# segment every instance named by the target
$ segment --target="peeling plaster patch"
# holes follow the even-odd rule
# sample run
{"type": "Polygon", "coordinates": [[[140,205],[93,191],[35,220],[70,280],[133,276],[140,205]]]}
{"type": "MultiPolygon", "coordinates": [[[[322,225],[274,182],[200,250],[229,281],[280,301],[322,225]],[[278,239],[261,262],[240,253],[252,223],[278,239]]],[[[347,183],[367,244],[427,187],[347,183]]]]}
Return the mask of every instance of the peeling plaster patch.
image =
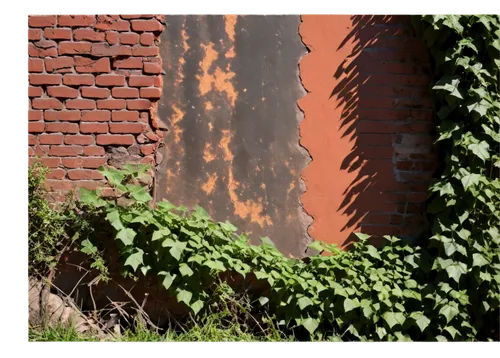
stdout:
{"type": "Polygon", "coordinates": [[[171,118],[170,124],[171,126],[171,130],[174,134],[174,139],[175,143],[179,143],[180,141],[180,134],[184,131],[180,128],[179,124],[182,120],[185,114],[176,104],[172,104],[172,109],[174,113],[171,118]]]}
{"type": "Polygon", "coordinates": [[[214,49],[214,44],[210,41],[209,45],[205,45],[201,44],[201,46],[204,52],[204,56],[201,62],[200,61],[200,66],[202,73],[201,75],[196,75],[199,80],[199,91],[202,96],[206,95],[212,88],[214,80],[213,75],[209,74],[209,71],[213,63],[218,57],[218,53],[214,49]]]}
{"type": "Polygon", "coordinates": [[[206,163],[208,163],[214,160],[216,157],[210,144],[210,143],[206,142],[205,145],[203,152],[203,158],[206,163]]]}
{"type": "Polygon", "coordinates": [[[218,178],[218,177],[217,173],[213,173],[212,175],[208,175],[208,179],[207,182],[202,185],[202,190],[208,195],[212,194],[213,190],[214,192],[216,182],[218,178]]]}

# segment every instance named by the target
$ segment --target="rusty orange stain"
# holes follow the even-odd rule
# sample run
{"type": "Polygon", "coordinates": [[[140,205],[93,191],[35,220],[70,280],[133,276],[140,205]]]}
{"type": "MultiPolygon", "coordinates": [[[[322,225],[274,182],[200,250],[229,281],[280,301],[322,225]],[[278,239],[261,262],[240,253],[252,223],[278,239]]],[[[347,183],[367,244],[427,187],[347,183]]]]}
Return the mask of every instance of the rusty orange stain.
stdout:
{"type": "Polygon", "coordinates": [[[291,182],[287,190],[287,194],[291,194],[290,193],[295,187],[295,183],[293,182],[291,182]]]}
{"type": "Polygon", "coordinates": [[[229,50],[226,52],[225,57],[228,58],[234,58],[235,56],[234,44],[235,38],[235,30],[237,18],[237,15],[225,15],[225,31],[228,35],[229,39],[232,44],[229,50]]]}
{"type": "Polygon", "coordinates": [[[228,183],[229,195],[234,207],[234,213],[243,219],[247,219],[249,217],[250,221],[258,224],[259,226],[264,227],[264,225],[271,225],[272,223],[271,218],[267,215],[262,215],[263,210],[262,201],[260,198],[258,201],[247,200],[244,202],[240,201],[236,192],[238,185],[235,181],[233,177],[232,169],[231,166],[229,170],[228,183]]]}
{"type": "Polygon", "coordinates": [[[266,187],[265,183],[261,183],[260,187],[264,190],[266,189],[266,187]]]}
{"type": "Polygon", "coordinates": [[[208,179],[206,183],[201,186],[202,190],[208,195],[209,195],[213,192],[215,188],[215,184],[218,178],[217,173],[213,173],[212,175],[208,175],[208,179]]]}
{"type": "Polygon", "coordinates": [[[178,76],[175,80],[174,85],[176,87],[183,81],[184,77],[184,68],[183,68],[186,62],[184,58],[185,55],[189,49],[188,41],[189,37],[187,34],[185,27],[185,22],[183,22],[181,31],[182,45],[183,51],[181,56],[179,57],[178,76]]]}
{"type": "Polygon", "coordinates": [[[214,75],[214,82],[216,89],[220,92],[225,92],[232,106],[234,107],[237,97],[237,93],[231,81],[235,74],[234,72],[230,71],[230,67],[229,64],[226,68],[226,71],[223,71],[219,68],[216,69],[214,75]]]}
{"type": "Polygon", "coordinates": [[[229,130],[221,130],[222,136],[219,146],[222,150],[224,155],[224,160],[230,162],[233,160],[234,156],[230,150],[229,148],[229,144],[231,139],[231,134],[229,130]]]}
{"type": "Polygon", "coordinates": [[[208,102],[205,102],[205,110],[208,111],[212,110],[213,109],[213,105],[210,101],[206,101],[208,102]]]}
{"type": "Polygon", "coordinates": [[[171,126],[171,130],[174,134],[174,139],[175,143],[179,143],[180,141],[180,135],[183,131],[178,124],[181,122],[185,114],[177,105],[178,104],[173,104],[171,109],[175,112],[174,113],[171,118],[170,122],[171,126]]]}
{"type": "Polygon", "coordinates": [[[213,123],[209,122],[208,123],[209,131],[211,132],[213,129],[213,123]]]}
{"type": "Polygon", "coordinates": [[[206,163],[208,163],[212,161],[216,158],[215,154],[213,153],[211,145],[207,142],[205,145],[203,153],[203,158],[206,163]]]}
{"type": "Polygon", "coordinates": [[[200,66],[202,73],[201,75],[196,75],[199,80],[199,90],[201,95],[204,95],[209,92],[212,88],[212,84],[214,81],[213,75],[209,74],[209,71],[213,63],[218,57],[218,53],[213,48],[214,44],[210,41],[209,45],[205,45],[201,44],[201,46],[204,52],[204,56],[201,62],[200,61],[200,66]]]}

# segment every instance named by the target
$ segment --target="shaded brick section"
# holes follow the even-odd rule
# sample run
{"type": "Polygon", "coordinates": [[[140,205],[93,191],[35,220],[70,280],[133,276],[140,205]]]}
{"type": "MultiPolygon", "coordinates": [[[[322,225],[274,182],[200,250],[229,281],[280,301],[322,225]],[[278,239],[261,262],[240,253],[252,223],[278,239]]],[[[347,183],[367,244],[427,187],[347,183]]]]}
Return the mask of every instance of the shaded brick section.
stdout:
{"type": "MultiPolygon", "coordinates": [[[[122,147],[123,156],[130,157],[131,153],[141,158],[141,148],[153,142],[150,138],[161,140],[163,134],[151,117],[150,110],[158,98],[151,92],[144,103],[137,85],[128,85],[129,74],[123,72],[131,69],[149,91],[161,91],[161,82],[154,79],[161,71],[161,61],[156,41],[164,26],[148,14],[137,17],[114,15],[45,15],[28,17],[28,40],[29,102],[28,121],[30,164],[38,160],[52,169],[47,185],[53,191],[63,193],[74,187],[94,188],[104,183],[103,179],[96,169],[110,160],[108,153],[111,148],[122,147]],[[131,20],[141,22],[132,26],[131,20]],[[128,104],[127,100],[138,101],[128,104]],[[144,133],[151,133],[148,138],[144,133]],[[141,124],[139,118],[145,119],[141,124]],[[137,139],[142,136],[139,144],[137,139]]],[[[144,160],[151,162],[152,154],[144,160]]],[[[145,152],[150,153],[149,146],[145,152]]]]}

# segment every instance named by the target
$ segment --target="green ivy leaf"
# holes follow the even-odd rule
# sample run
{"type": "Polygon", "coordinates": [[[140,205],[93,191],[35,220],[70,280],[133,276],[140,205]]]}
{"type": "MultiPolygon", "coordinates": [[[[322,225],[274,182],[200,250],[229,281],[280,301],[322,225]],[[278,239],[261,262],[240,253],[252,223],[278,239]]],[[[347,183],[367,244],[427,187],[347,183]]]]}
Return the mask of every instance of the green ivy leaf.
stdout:
{"type": "Polygon", "coordinates": [[[179,261],[183,252],[186,247],[186,243],[184,242],[177,241],[171,248],[169,251],[170,254],[178,261],[179,261]]]}
{"type": "Polygon", "coordinates": [[[386,311],[382,316],[382,317],[387,323],[391,329],[397,324],[398,324],[402,325],[405,321],[406,320],[404,314],[400,312],[396,312],[386,311]]]}
{"type": "Polygon", "coordinates": [[[360,303],[358,299],[356,298],[352,299],[352,300],[349,298],[345,298],[344,303],[344,311],[347,312],[348,312],[360,306],[360,303]]]}
{"type": "Polygon", "coordinates": [[[135,231],[129,228],[124,228],[117,232],[116,238],[117,240],[121,240],[125,246],[129,246],[133,244],[133,240],[136,235],[135,231]]]}
{"type": "Polygon", "coordinates": [[[192,293],[186,290],[182,289],[179,289],[177,295],[176,295],[178,303],[183,302],[188,306],[190,306],[189,304],[193,295],[192,294],[192,293]]]}
{"type": "Polygon", "coordinates": [[[448,326],[443,329],[448,332],[448,334],[449,332],[451,336],[454,340],[455,336],[460,332],[457,329],[452,326],[448,326]]]}
{"type": "Polygon", "coordinates": [[[168,272],[164,271],[161,271],[157,274],[160,276],[165,276],[162,282],[163,286],[168,290],[174,281],[177,276],[176,274],[172,275],[168,272]]]}
{"type": "Polygon", "coordinates": [[[262,296],[258,298],[258,300],[261,306],[263,306],[269,302],[269,298],[262,296]]]}
{"type": "Polygon", "coordinates": [[[476,266],[481,267],[489,264],[489,262],[482,254],[478,253],[474,253],[473,256],[473,266],[476,266]]]}
{"type": "Polygon", "coordinates": [[[479,158],[484,162],[488,159],[490,158],[489,151],[488,153],[489,146],[487,142],[483,141],[480,141],[482,142],[476,144],[474,143],[469,145],[468,148],[470,150],[479,158]]]}
{"type": "Polygon", "coordinates": [[[193,311],[195,315],[197,315],[199,311],[203,308],[204,304],[201,300],[198,300],[196,301],[190,305],[190,307],[193,311]]]}
{"type": "Polygon", "coordinates": [[[410,318],[412,318],[420,329],[421,332],[423,332],[429,325],[431,321],[431,320],[424,315],[423,312],[422,312],[416,311],[418,312],[413,312],[410,314],[410,318]]]}
{"type": "Polygon", "coordinates": [[[311,335],[315,332],[319,325],[319,321],[318,320],[314,318],[308,317],[302,321],[302,326],[304,326],[308,331],[311,335]]]}
{"type": "Polygon", "coordinates": [[[189,277],[193,275],[194,273],[191,269],[186,263],[183,263],[179,265],[179,271],[183,277],[187,276],[189,277]]]}
{"type": "Polygon", "coordinates": [[[450,96],[451,96],[455,97],[459,99],[463,99],[463,97],[459,90],[460,78],[459,76],[444,76],[446,77],[441,78],[432,89],[438,91],[444,91],[449,93],[446,93],[450,96]]]}
{"type": "Polygon", "coordinates": [[[300,297],[297,302],[301,310],[304,310],[307,306],[312,305],[313,305],[313,302],[307,297],[300,297]]]}
{"type": "Polygon", "coordinates": [[[458,283],[461,275],[467,273],[467,265],[461,262],[455,262],[455,263],[446,267],[446,271],[447,271],[449,277],[452,278],[458,283]]]}
{"type": "Polygon", "coordinates": [[[479,182],[480,176],[479,174],[469,173],[465,175],[461,178],[462,185],[466,191],[470,186],[475,185],[477,185],[479,182]]]}
{"type": "Polygon", "coordinates": [[[439,311],[439,314],[445,317],[447,321],[448,324],[459,312],[457,308],[449,304],[444,304],[439,311]]]}
{"type": "Polygon", "coordinates": [[[132,267],[134,271],[136,271],[138,266],[142,264],[143,264],[143,256],[144,252],[142,249],[136,248],[134,253],[128,256],[127,260],[125,262],[125,266],[127,266],[127,265],[132,267]]]}

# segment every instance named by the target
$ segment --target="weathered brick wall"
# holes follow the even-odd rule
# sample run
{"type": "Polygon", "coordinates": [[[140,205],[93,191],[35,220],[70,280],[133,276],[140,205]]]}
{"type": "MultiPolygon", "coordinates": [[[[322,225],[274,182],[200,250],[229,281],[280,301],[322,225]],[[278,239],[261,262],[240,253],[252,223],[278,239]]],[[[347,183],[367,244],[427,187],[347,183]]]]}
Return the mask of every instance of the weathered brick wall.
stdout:
{"type": "Polygon", "coordinates": [[[162,137],[161,125],[155,115],[157,102],[160,97],[162,84],[158,39],[164,28],[164,17],[160,15],[76,15],[48,16],[29,16],[28,22],[29,26],[29,149],[30,163],[39,159],[52,170],[46,184],[57,196],[75,187],[94,188],[104,182],[96,168],[106,163],[118,166],[124,162],[138,162],[156,164],[162,160],[161,155],[155,151],[162,137]]]}

